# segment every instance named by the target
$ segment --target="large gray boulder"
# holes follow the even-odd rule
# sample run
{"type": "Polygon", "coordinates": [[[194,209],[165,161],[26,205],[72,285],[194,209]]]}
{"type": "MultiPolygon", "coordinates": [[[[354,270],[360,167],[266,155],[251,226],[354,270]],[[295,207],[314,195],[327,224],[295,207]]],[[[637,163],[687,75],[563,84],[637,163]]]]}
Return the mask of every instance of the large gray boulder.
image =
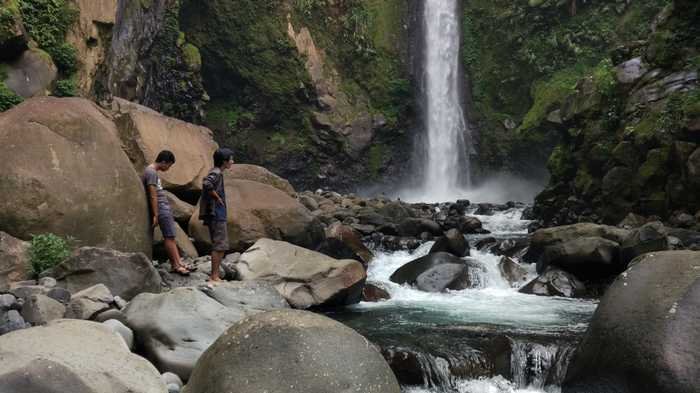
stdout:
{"type": "Polygon", "coordinates": [[[362,242],[362,237],[358,231],[351,227],[343,224],[339,222],[335,222],[328,227],[325,232],[326,238],[317,249],[319,252],[337,259],[354,259],[366,266],[370,263],[373,257],[372,253],[362,242]]]}
{"type": "Polygon", "coordinates": [[[415,284],[418,277],[425,272],[436,266],[444,264],[466,264],[464,260],[446,252],[436,252],[422,257],[407,263],[395,271],[390,277],[390,281],[400,284],[408,283],[409,284],[415,284]]]}
{"type": "Polygon", "coordinates": [[[441,292],[448,289],[455,290],[460,290],[468,288],[472,286],[471,284],[467,265],[462,263],[457,264],[447,263],[432,267],[418,276],[416,279],[416,287],[420,290],[428,292],[441,292]]]}
{"type": "Polygon", "coordinates": [[[594,279],[617,275],[624,270],[625,266],[620,262],[620,244],[616,242],[599,237],[581,237],[576,239],[570,240],[545,247],[544,253],[537,264],[537,269],[540,274],[550,266],[557,266],[573,274],[582,279],[594,279]]]}
{"type": "Polygon", "coordinates": [[[148,258],[143,253],[124,253],[113,250],[91,247],[81,247],[76,254],[59,265],[41,274],[43,275],[53,277],[58,281],[58,285],[74,293],[101,283],[105,285],[113,295],[128,300],[143,292],[158,293],[161,288],[161,281],[158,273],[148,258]]]}
{"type": "Polygon", "coordinates": [[[353,260],[336,260],[325,255],[284,242],[268,239],[261,239],[245,252],[235,266],[241,280],[265,280],[271,282],[284,298],[295,308],[307,308],[313,306],[329,306],[353,304],[359,302],[366,277],[365,269],[360,262],[353,260]]]}
{"type": "Polygon", "coordinates": [[[74,237],[80,245],[111,248],[122,251],[151,253],[151,244],[147,205],[142,184],[128,158],[121,149],[115,125],[94,103],[86,99],[41,97],[28,100],[10,110],[0,113],[0,186],[0,230],[25,241],[35,234],[50,233],[74,237]]]}
{"type": "Polygon", "coordinates": [[[667,230],[661,222],[656,221],[647,223],[631,232],[624,240],[621,244],[622,259],[626,264],[638,256],[648,252],[657,251],[664,251],[669,249],[667,234],[667,230]]]}
{"type": "Polygon", "coordinates": [[[615,392],[620,393],[696,393],[700,384],[700,319],[700,252],[684,251],[664,251],[645,254],[632,262],[630,268],[618,277],[603,297],[577,353],[570,366],[563,387],[563,393],[615,392]]]}
{"type": "Polygon", "coordinates": [[[228,327],[250,315],[265,310],[288,307],[285,301],[269,284],[253,282],[233,282],[221,284],[213,288],[177,288],[162,294],[142,294],[133,299],[123,311],[126,316],[128,326],[133,330],[146,357],[163,372],[167,371],[175,373],[185,380],[189,377],[198,358],[228,327]]]}
{"type": "Polygon", "coordinates": [[[4,232],[0,231],[0,292],[8,290],[11,282],[27,280],[29,277],[29,267],[30,263],[29,256],[29,243],[16,238],[4,232]]]}
{"type": "Polygon", "coordinates": [[[78,393],[167,393],[166,386],[161,382],[158,371],[146,360],[131,353],[120,337],[113,333],[109,328],[98,323],[74,320],[57,320],[46,326],[15,331],[0,337],[0,380],[0,393],[61,393],[65,392],[78,393]]]}
{"type": "Polygon", "coordinates": [[[629,235],[630,231],[628,230],[606,225],[601,225],[590,223],[579,223],[577,224],[540,229],[534,232],[531,237],[531,244],[523,259],[530,263],[536,263],[542,255],[546,247],[549,246],[585,237],[597,237],[613,241],[619,244],[629,235]]]}
{"type": "Polygon", "coordinates": [[[388,365],[376,348],[358,333],[340,323],[323,316],[308,312],[292,310],[280,310],[255,315],[233,326],[214,343],[199,360],[183,393],[219,393],[223,392],[250,393],[270,392],[283,393],[349,393],[353,392],[374,393],[399,393],[400,389],[396,378],[388,365]]]}

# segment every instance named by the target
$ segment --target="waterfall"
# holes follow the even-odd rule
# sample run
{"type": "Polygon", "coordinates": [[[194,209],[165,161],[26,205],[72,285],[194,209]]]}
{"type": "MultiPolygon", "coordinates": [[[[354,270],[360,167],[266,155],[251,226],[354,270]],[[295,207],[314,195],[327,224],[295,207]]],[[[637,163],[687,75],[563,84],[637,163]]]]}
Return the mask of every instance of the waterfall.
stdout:
{"type": "Polygon", "coordinates": [[[469,184],[469,164],[467,156],[468,129],[461,105],[461,94],[463,82],[460,70],[460,25],[458,0],[426,0],[424,4],[424,24],[425,38],[424,47],[425,101],[426,105],[425,122],[427,133],[427,140],[425,156],[427,160],[422,187],[422,191],[428,199],[439,200],[452,200],[460,193],[460,189],[469,184]]]}

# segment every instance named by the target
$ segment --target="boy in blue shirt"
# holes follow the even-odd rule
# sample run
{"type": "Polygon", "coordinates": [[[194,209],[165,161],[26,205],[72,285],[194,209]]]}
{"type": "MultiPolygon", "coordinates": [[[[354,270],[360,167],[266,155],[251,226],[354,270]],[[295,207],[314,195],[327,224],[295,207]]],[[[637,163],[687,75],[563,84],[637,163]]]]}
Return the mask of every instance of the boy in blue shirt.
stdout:
{"type": "Polygon", "coordinates": [[[212,263],[212,269],[209,281],[211,283],[216,283],[220,281],[219,272],[220,265],[225,253],[229,248],[227,225],[227,209],[225,192],[223,171],[230,168],[234,164],[233,153],[230,149],[222,148],[216,151],[213,157],[215,166],[203,180],[203,188],[202,195],[200,199],[200,212],[199,217],[204,223],[208,227],[212,243],[212,251],[211,255],[212,263]]]}

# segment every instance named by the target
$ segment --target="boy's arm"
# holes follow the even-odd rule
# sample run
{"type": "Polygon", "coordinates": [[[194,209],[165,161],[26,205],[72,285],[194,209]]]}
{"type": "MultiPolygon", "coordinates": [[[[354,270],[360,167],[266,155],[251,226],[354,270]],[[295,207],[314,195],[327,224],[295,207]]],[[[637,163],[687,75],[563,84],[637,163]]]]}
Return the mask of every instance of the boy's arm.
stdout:
{"type": "Polygon", "coordinates": [[[215,190],[215,186],[218,176],[214,173],[209,173],[203,180],[203,188],[212,199],[216,201],[220,204],[224,204],[222,199],[215,190]]]}
{"type": "Polygon", "coordinates": [[[149,201],[151,209],[152,215],[152,225],[153,227],[157,226],[158,222],[158,216],[159,210],[158,212],[157,193],[157,187],[154,185],[148,185],[148,189],[149,201]]]}

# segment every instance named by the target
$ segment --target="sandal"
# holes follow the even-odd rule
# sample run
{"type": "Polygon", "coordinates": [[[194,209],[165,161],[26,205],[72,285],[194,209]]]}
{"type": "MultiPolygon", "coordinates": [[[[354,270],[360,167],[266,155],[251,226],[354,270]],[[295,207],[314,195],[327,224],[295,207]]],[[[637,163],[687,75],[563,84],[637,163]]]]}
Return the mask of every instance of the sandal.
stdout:
{"type": "Polygon", "coordinates": [[[185,267],[183,266],[179,266],[179,267],[172,270],[173,273],[183,276],[188,276],[190,275],[190,271],[185,267]]]}

